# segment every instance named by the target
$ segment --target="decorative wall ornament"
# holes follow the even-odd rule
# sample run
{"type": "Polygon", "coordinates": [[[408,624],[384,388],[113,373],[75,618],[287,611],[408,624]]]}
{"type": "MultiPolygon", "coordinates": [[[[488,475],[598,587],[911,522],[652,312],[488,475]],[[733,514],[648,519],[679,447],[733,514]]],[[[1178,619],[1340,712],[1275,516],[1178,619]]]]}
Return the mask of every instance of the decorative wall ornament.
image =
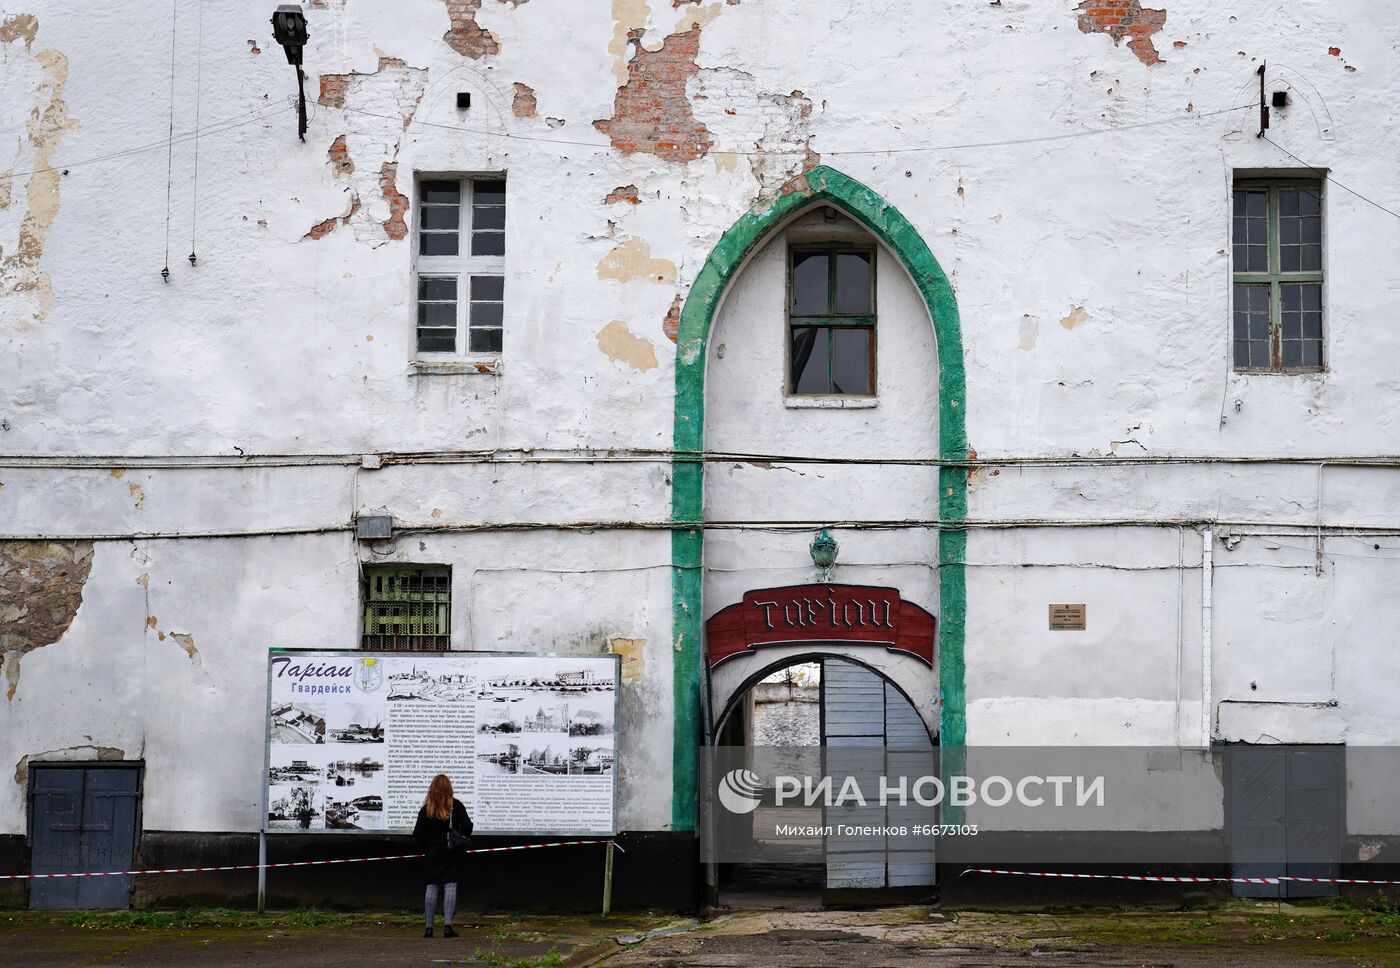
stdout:
{"type": "Polygon", "coordinates": [[[809,551],[816,569],[817,582],[828,583],[834,581],[834,571],[839,549],[839,544],[829,533],[828,529],[822,529],[809,545],[809,551]]]}

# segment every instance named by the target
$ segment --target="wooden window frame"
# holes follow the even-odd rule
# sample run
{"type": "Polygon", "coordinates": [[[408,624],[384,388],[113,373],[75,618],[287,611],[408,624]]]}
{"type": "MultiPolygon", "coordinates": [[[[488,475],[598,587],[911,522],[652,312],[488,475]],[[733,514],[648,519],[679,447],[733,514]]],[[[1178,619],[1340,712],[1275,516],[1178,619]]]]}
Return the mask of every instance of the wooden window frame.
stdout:
{"type": "MultiPolygon", "coordinates": [[[[510,209],[509,180],[504,172],[465,175],[419,172],[414,179],[418,205],[413,230],[413,279],[411,359],[423,363],[496,362],[503,356],[504,308],[509,299],[504,295],[501,300],[479,300],[483,304],[502,305],[501,344],[501,350],[471,351],[471,308],[474,277],[499,277],[505,289],[505,255],[471,255],[474,232],[504,233],[504,229],[475,229],[472,219],[476,210],[475,183],[500,181],[506,184],[506,201],[504,206],[486,205],[510,209]],[[453,278],[457,281],[455,347],[452,351],[419,350],[418,315],[419,277],[434,278],[453,278]],[[421,253],[421,238],[425,228],[421,225],[425,182],[453,182],[460,185],[458,209],[458,254],[451,256],[429,256],[421,253]]],[[[496,329],[478,326],[479,330],[496,329]]]]}
{"type": "Polygon", "coordinates": [[[408,564],[366,564],[361,567],[361,626],[360,645],[362,649],[377,651],[431,652],[450,650],[452,598],[452,569],[450,565],[412,563],[408,564]],[[382,619],[376,608],[393,604],[401,604],[416,608],[417,614],[406,616],[406,624],[423,623],[425,610],[432,609],[436,614],[433,632],[409,631],[400,633],[380,631],[376,623],[382,619]],[[396,595],[376,595],[373,591],[375,576],[410,578],[446,578],[446,591],[403,592],[396,595]]]}
{"type": "Polygon", "coordinates": [[[789,244],[785,266],[786,276],[785,290],[787,323],[785,328],[784,371],[785,396],[797,398],[839,398],[870,399],[878,396],[877,375],[878,306],[877,301],[878,246],[849,242],[828,242],[789,244]],[[827,391],[819,393],[798,392],[793,384],[792,363],[792,331],[795,326],[833,328],[865,328],[870,332],[869,373],[869,393],[836,393],[829,390],[833,382],[834,341],[828,342],[827,391]],[[868,254],[870,269],[870,314],[845,314],[836,312],[836,279],[838,254],[868,254]],[[797,255],[824,254],[828,256],[827,314],[795,314],[793,281],[797,255]]]}
{"type": "Polygon", "coordinates": [[[1327,371],[1326,336],[1327,332],[1326,313],[1327,302],[1325,276],[1327,221],[1323,180],[1298,177],[1253,177],[1235,179],[1232,187],[1230,217],[1230,248],[1232,263],[1230,330],[1230,358],[1234,372],[1262,374],[1275,373],[1317,373],[1327,371]],[[1321,250],[1320,268],[1315,271],[1284,272],[1281,268],[1279,217],[1279,189],[1315,189],[1319,197],[1320,246],[1321,250]],[[1321,291],[1321,334],[1319,338],[1319,360],[1318,364],[1284,366],[1282,356],[1282,286],[1291,283],[1317,283],[1321,291]],[[1269,285],[1269,366],[1241,366],[1235,359],[1234,335],[1235,310],[1233,293],[1235,285],[1269,285]],[[1234,199],[1236,192],[1251,191],[1268,191],[1268,272],[1241,271],[1234,264],[1234,199]]]}

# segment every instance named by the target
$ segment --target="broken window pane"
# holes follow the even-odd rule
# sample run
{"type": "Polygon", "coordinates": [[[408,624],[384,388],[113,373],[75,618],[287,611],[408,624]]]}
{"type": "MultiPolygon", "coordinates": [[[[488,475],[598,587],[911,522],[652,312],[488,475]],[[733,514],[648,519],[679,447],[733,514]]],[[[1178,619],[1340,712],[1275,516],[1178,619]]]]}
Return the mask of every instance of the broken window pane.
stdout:
{"type": "Polygon", "coordinates": [[[869,315],[872,311],[872,289],[871,252],[843,252],[836,255],[836,298],[835,312],[840,314],[869,315]]]}
{"type": "Polygon", "coordinates": [[[798,252],[793,254],[792,287],[792,311],[794,315],[826,315],[830,310],[828,295],[829,269],[828,255],[824,253],[808,253],[798,252]]]}
{"type": "Polygon", "coordinates": [[[799,394],[823,394],[829,392],[829,327],[803,326],[792,326],[790,332],[790,382],[791,392],[799,394]]]}

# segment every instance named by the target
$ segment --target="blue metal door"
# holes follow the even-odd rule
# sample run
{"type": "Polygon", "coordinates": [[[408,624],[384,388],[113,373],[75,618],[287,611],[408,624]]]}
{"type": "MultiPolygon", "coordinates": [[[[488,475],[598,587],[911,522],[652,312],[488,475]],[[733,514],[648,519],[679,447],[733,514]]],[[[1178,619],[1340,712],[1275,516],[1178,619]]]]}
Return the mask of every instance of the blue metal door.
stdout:
{"type": "MultiPolygon", "coordinates": [[[[140,768],[136,765],[64,765],[31,767],[30,810],[32,857],[32,874],[93,872],[131,869],[135,856],[140,790],[140,768]]],[[[30,908],[35,909],[124,908],[129,904],[130,876],[90,877],[41,879],[30,882],[30,908]]]]}

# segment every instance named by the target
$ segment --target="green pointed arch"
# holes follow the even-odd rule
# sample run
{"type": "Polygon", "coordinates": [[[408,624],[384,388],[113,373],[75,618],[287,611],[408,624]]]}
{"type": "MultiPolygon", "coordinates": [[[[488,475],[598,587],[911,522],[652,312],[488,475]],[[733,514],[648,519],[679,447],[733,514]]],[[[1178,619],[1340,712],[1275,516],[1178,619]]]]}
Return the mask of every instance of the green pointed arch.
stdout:
{"type": "MultiPolygon", "coordinates": [[[[672,530],[674,722],[672,830],[694,830],[702,680],[702,549],[705,368],[709,335],[722,297],[747,258],[790,216],[815,202],[826,202],[864,225],[900,259],[923,298],[934,327],[939,369],[939,434],[940,460],[966,461],[965,376],[959,318],[952,286],[923,239],[900,211],[861,182],[822,165],[789,182],[770,207],[743,215],[718,241],[690,290],[680,316],[677,340],[672,478],[672,517],[675,524],[697,524],[672,530]]],[[[942,467],[939,476],[939,585],[940,589],[939,660],[941,707],[940,742],[943,747],[962,747],[965,739],[964,655],[966,530],[948,527],[966,516],[966,468],[942,467]]]]}

